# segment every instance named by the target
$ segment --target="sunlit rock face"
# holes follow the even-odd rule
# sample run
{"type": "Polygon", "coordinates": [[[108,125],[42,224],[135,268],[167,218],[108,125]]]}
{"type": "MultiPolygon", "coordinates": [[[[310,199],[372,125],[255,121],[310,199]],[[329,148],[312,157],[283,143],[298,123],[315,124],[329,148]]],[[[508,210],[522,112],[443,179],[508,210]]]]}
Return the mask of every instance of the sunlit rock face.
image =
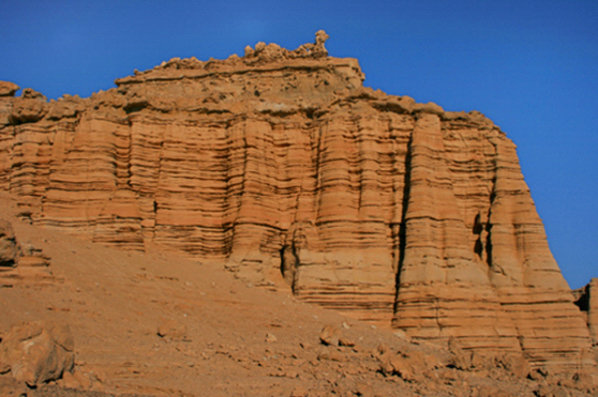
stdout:
{"type": "Polygon", "coordinates": [[[577,290],[573,291],[576,305],[580,308],[588,326],[592,340],[594,345],[598,345],[598,278],[592,278],[590,282],[585,286],[577,290]]]}
{"type": "Polygon", "coordinates": [[[362,86],[364,76],[356,60],[328,57],[324,44],[328,36],[319,31],[316,42],[291,51],[269,43],[246,48],[244,57],[234,55],[225,60],[173,59],[147,71],[115,81],[118,87],[84,99],[69,96],[49,102],[39,93],[27,88],[20,97],[13,97],[14,87],[7,83],[6,95],[0,96],[0,188],[18,197],[23,215],[46,227],[65,229],[101,243],[129,249],[168,248],[199,259],[226,259],[226,266],[247,283],[276,288],[283,278],[299,299],[347,312],[354,317],[404,330],[411,337],[441,343],[457,337],[464,348],[482,351],[511,351],[525,356],[532,365],[576,370],[596,365],[587,351],[591,346],[588,328],[548,247],[544,229],[522,175],[514,145],[499,128],[478,112],[449,112],[432,103],[420,105],[407,96],[392,96],[362,86]]]}

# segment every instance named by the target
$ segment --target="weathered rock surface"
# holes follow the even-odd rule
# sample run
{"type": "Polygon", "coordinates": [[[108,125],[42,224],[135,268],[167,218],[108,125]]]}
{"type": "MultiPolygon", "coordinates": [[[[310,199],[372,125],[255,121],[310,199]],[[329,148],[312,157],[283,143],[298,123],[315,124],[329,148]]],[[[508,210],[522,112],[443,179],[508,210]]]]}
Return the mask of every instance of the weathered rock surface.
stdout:
{"type": "Polygon", "coordinates": [[[48,267],[50,264],[50,258],[39,249],[30,244],[19,244],[16,239],[13,228],[11,223],[5,220],[0,220],[0,288],[5,287],[11,287],[16,284],[24,282],[30,285],[56,281],[48,267]]]}
{"type": "Polygon", "coordinates": [[[71,371],[74,365],[74,340],[68,326],[59,323],[37,321],[15,325],[3,338],[0,344],[0,373],[11,372],[15,379],[26,382],[31,387],[47,381],[60,379],[64,372],[71,371]]]}
{"type": "Polygon", "coordinates": [[[173,319],[163,319],[158,326],[157,335],[163,338],[170,340],[183,340],[187,338],[187,329],[185,325],[178,322],[173,319]]]}
{"type": "Polygon", "coordinates": [[[347,395],[379,396],[534,396],[538,389],[567,391],[572,397],[593,396],[598,394],[597,378],[588,373],[560,374],[550,368],[527,368],[520,354],[467,350],[458,338],[449,339],[449,349],[409,338],[400,330],[382,329],[291,298],[288,291],[268,291],[250,287],[224,270],[220,261],[187,260],[162,251],[149,250],[145,253],[119,251],[17,220],[16,200],[0,193],[0,216],[11,221],[18,241],[28,241],[52,256],[52,266],[57,273],[66,277],[65,282],[44,286],[16,285],[12,288],[0,288],[0,340],[11,326],[33,318],[51,319],[70,326],[76,336],[76,362],[72,373],[66,372],[60,380],[29,389],[9,374],[0,375],[0,396],[19,395],[23,392],[32,397],[69,396],[191,396],[207,394],[217,396],[245,395],[288,396],[293,394],[313,396],[347,395]],[[176,328],[186,328],[186,337],[182,339],[169,338],[167,326],[165,336],[156,335],[157,326],[166,325],[164,319],[174,320],[176,328]],[[325,327],[338,337],[338,345],[322,343],[325,327]]]}
{"type": "Polygon", "coordinates": [[[387,95],[362,86],[364,77],[356,60],[328,57],[324,44],[328,35],[319,31],[315,42],[290,51],[273,44],[245,48],[245,57],[232,56],[225,60],[172,59],[153,69],[115,81],[118,87],[84,99],[69,96],[50,102],[28,88],[20,98],[0,97],[0,188],[19,197],[22,209],[37,224],[69,230],[106,244],[140,251],[156,244],[199,258],[227,258],[227,268],[252,284],[273,287],[282,275],[299,299],[347,312],[360,319],[396,326],[413,338],[447,344],[450,337],[458,338],[464,350],[501,350],[521,355],[534,367],[547,366],[573,371],[596,366],[594,360],[582,353],[591,347],[588,328],[548,247],[543,226],[522,176],[514,145],[499,128],[478,112],[448,112],[433,103],[417,104],[412,98],[387,95]]]}
{"type": "Polygon", "coordinates": [[[14,231],[10,222],[4,220],[0,220],[0,266],[3,267],[9,266],[10,268],[16,264],[18,253],[18,248],[15,237],[14,231]]]}
{"type": "Polygon", "coordinates": [[[592,340],[594,345],[598,345],[598,278],[592,278],[591,282],[582,288],[572,291],[576,300],[576,303],[584,315],[589,329],[592,340]]]}
{"type": "Polygon", "coordinates": [[[19,86],[11,82],[1,81],[0,82],[0,97],[9,96],[14,96],[14,95],[20,88],[19,86]]]}

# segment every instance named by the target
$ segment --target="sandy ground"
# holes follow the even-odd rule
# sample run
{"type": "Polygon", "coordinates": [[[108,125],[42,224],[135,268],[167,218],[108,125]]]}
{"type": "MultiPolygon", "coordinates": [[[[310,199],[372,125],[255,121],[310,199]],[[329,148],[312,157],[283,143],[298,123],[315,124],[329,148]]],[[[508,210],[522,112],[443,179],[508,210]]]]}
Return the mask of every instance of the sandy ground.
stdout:
{"type": "Polygon", "coordinates": [[[0,198],[0,218],[11,220],[19,243],[31,243],[51,258],[51,278],[24,280],[9,288],[0,288],[0,336],[14,324],[23,321],[53,319],[69,324],[75,338],[76,365],[74,381],[59,381],[33,390],[12,380],[10,374],[0,376],[0,395],[61,396],[145,395],[152,396],[309,396],[343,395],[380,396],[445,395],[482,396],[485,390],[494,391],[507,390],[510,395],[532,395],[538,384],[530,380],[512,378],[503,371],[467,372],[448,367],[440,368],[425,382],[408,382],[397,376],[384,375],[380,370],[378,347],[382,344],[392,351],[421,351],[441,361],[447,359],[449,352],[423,344],[415,344],[391,330],[379,329],[324,309],[299,302],[287,290],[267,291],[244,284],[222,268],[223,264],[187,260],[166,252],[136,253],[108,248],[61,233],[33,226],[15,217],[16,206],[6,195],[0,198]],[[327,325],[337,326],[343,338],[356,346],[325,346],[319,341],[320,330],[327,325]],[[163,337],[158,335],[158,327],[168,322],[177,329],[163,337]]]}

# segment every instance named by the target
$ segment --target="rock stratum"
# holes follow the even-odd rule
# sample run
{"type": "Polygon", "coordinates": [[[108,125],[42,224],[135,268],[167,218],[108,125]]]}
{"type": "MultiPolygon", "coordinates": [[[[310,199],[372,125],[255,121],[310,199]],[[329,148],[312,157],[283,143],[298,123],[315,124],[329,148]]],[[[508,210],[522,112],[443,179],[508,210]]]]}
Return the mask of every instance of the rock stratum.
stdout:
{"type": "Polygon", "coordinates": [[[18,87],[11,83],[0,83],[0,188],[19,198],[21,215],[44,227],[63,229],[108,245],[135,250],[157,247],[179,251],[192,258],[226,260],[226,267],[248,283],[276,288],[283,278],[299,299],[349,313],[356,318],[401,329],[410,337],[444,344],[456,339],[464,350],[509,352],[523,355],[533,367],[548,367],[567,371],[596,370],[587,318],[574,303],[574,298],[549,249],[544,229],[520,170],[515,146],[497,126],[479,112],[449,112],[432,103],[420,104],[406,96],[394,96],[363,87],[364,76],[356,59],[328,57],[324,44],[328,36],[320,30],[314,44],[306,44],[293,51],[263,42],[225,60],[173,59],[149,70],[116,80],[117,87],[84,99],[70,96],[50,101],[32,89],[24,89],[20,97],[13,97],[18,87]]]}

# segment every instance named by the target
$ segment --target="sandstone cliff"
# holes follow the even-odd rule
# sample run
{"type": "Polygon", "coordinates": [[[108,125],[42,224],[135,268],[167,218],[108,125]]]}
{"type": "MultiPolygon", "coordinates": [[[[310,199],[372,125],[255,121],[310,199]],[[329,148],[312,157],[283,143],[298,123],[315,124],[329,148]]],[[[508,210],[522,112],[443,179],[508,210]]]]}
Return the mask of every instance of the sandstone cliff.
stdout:
{"type": "Polygon", "coordinates": [[[577,290],[573,291],[576,301],[576,303],[582,312],[586,320],[594,346],[598,344],[598,278],[594,278],[585,286],[577,290]]]}
{"type": "Polygon", "coordinates": [[[478,112],[449,112],[432,103],[419,104],[409,97],[392,96],[362,86],[364,77],[356,60],[329,57],[324,46],[327,36],[320,31],[315,42],[290,51],[271,43],[246,48],[244,57],[234,55],[225,60],[173,59],[154,68],[116,81],[117,88],[84,99],[68,96],[49,102],[39,93],[26,88],[20,97],[13,97],[16,87],[6,83],[0,92],[0,188],[20,197],[22,215],[46,227],[65,229],[109,245],[138,250],[153,246],[177,250],[196,258],[223,258],[238,277],[257,285],[274,286],[282,275],[296,295],[305,301],[352,313],[355,317],[400,328],[412,337],[443,343],[456,336],[464,349],[491,350],[502,349],[524,355],[532,365],[572,370],[595,367],[588,328],[547,245],[544,229],[521,173],[514,145],[496,125],[478,112]]]}

